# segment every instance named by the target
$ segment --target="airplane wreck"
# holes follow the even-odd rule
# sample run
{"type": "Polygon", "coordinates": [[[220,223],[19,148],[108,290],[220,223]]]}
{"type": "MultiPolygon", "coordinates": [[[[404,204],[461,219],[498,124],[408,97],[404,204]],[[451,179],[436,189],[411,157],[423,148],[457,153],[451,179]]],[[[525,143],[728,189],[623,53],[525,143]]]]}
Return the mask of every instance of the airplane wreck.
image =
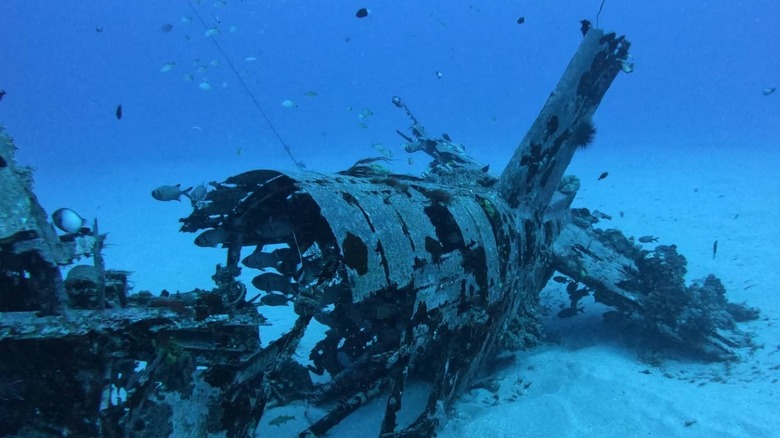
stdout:
{"type": "Polygon", "coordinates": [[[455,399],[497,355],[533,346],[539,336],[539,293],[557,271],[567,277],[575,315],[578,300],[588,294],[613,309],[606,318],[637,326],[654,338],[708,360],[736,360],[751,340],[736,323],[758,317],[758,310],[727,301],[722,283],[713,275],[700,284],[685,286],[685,260],[672,245],[645,252],[616,229],[597,229],[598,218],[585,209],[570,209],[580,183],[564,172],[577,149],[593,137],[592,117],[616,75],[630,70],[629,43],[624,37],[592,28],[584,37],[565,72],[501,175],[496,177],[449,138],[431,138],[399,96],[391,101],[413,119],[406,150],[429,153],[433,160],[424,177],[388,173],[377,159],[366,159],[337,174],[251,170],[214,184],[190,216],[182,219],[182,231],[199,233],[195,243],[226,249],[226,263],[216,266],[214,289],[169,294],[129,293],[127,272],[104,269],[101,252],[104,237],[96,229],[58,237],[32,191],[30,171],[15,162],[12,138],[0,133],[0,216],[0,435],[59,436],[63,429],[78,436],[130,437],[205,436],[252,437],[261,421],[286,421],[263,416],[274,407],[296,404],[319,407],[326,414],[309,418],[299,437],[323,436],[371,400],[383,399],[384,414],[376,426],[378,437],[432,437],[455,399]],[[277,339],[265,343],[264,305],[288,303],[296,321],[277,339]],[[95,263],[74,268],[64,280],[59,268],[87,256],[95,263]],[[426,391],[421,407],[407,400],[411,384],[426,391]],[[257,270],[251,286],[237,280],[241,272],[257,270]]]}

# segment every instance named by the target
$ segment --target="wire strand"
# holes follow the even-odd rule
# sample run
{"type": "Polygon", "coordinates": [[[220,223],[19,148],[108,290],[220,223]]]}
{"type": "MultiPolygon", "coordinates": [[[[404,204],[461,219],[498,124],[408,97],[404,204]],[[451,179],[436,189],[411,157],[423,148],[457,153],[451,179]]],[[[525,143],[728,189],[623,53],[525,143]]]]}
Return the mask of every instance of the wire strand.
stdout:
{"type": "MultiPolygon", "coordinates": [[[[297,168],[304,171],[305,167],[304,163],[296,159],[290,147],[281,136],[261,106],[259,102],[247,85],[222,47],[215,38],[210,38],[234,74],[245,91],[252,101],[264,120],[297,168]]],[[[205,22],[190,0],[186,1],[202,25],[207,31],[209,27],[205,22]]]]}

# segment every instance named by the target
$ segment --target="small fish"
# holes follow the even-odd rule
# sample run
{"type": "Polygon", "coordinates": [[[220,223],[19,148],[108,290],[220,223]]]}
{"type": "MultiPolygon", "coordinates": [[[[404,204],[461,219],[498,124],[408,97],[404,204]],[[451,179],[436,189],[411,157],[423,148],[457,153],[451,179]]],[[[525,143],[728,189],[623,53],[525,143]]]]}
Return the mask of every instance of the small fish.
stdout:
{"type": "Polygon", "coordinates": [[[180,19],[181,22],[184,23],[188,23],[192,21],[192,17],[188,16],[182,16],[180,19]]]}
{"type": "Polygon", "coordinates": [[[161,201],[170,201],[175,200],[180,201],[181,194],[182,195],[189,197],[189,193],[193,187],[190,187],[184,190],[181,190],[181,184],[177,184],[174,186],[168,185],[164,185],[159,187],[152,191],[152,195],[154,199],[161,201]]]}
{"type": "Polygon", "coordinates": [[[184,75],[184,79],[188,81],[194,81],[194,77],[192,73],[185,73],[184,75]]]}
{"type": "Polygon", "coordinates": [[[238,31],[239,29],[239,27],[235,25],[231,26],[230,25],[229,32],[234,33],[238,31]]]}
{"type": "Polygon", "coordinates": [[[442,79],[444,76],[444,74],[440,71],[436,70],[438,71],[435,71],[435,74],[438,79],[442,79]]]}
{"type": "Polygon", "coordinates": [[[281,415],[273,419],[269,422],[269,425],[271,425],[279,427],[284,424],[295,419],[295,416],[281,415]]]}
{"type": "Polygon", "coordinates": [[[169,23],[166,23],[161,26],[161,31],[165,33],[168,33],[172,31],[174,27],[173,25],[169,23]]]}
{"type": "Polygon", "coordinates": [[[293,284],[289,280],[287,277],[276,273],[267,272],[259,275],[252,279],[252,284],[258,289],[267,292],[276,291],[286,293],[290,293],[294,292],[293,284]]]}
{"type": "Polygon", "coordinates": [[[55,226],[66,233],[74,234],[82,232],[85,228],[86,219],[84,219],[73,210],[66,208],[61,208],[52,213],[52,220],[55,226]]]}
{"type": "Polygon", "coordinates": [[[368,129],[368,125],[366,123],[360,122],[359,124],[358,122],[358,126],[364,129],[368,129]]]}
{"type": "Polygon", "coordinates": [[[97,27],[96,25],[95,31],[98,33],[102,33],[104,29],[103,28],[102,26],[98,25],[97,27]]]}
{"type": "Polygon", "coordinates": [[[264,252],[260,250],[257,250],[242,260],[243,265],[249,268],[256,269],[275,268],[279,265],[280,261],[274,252],[264,252]]]}
{"type": "Polygon", "coordinates": [[[568,307],[558,312],[557,316],[560,318],[567,318],[575,316],[580,312],[584,313],[584,307],[574,308],[576,307],[568,307]]]}
{"type": "Polygon", "coordinates": [[[219,228],[220,229],[212,229],[205,231],[196,237],[194,241],[195,245],[202,247],[215,247],[220,244],[225,244],[230,242],[234,239],[235,235],[223,229],[219,228]]]}
{"type": "Polygon", "coordinates": [[[286,108],[295,108],[298,106],[291,100],[288,99],[281,102],[281,105],[286,108]]]}
{"type": "Polygon", "coordinates": [[[255,57],[247,57],[243,60],[246,62],[253,62],[257,61],[257,58],[255,57]]]}
{"type": "Polygon", "coordinates": [[[604,179],[608,176],[608,172],[602,172],[599,177],[598,180],[599,181],[604,179]]]}
{"type": "Polygon", "coordinates": [[[718,247],[718,242],[716,239],[713,244],[712,256],[714,260],[715,259],[718,247]]]}
{"type": "Polygon", "coordinates": [[[175,66],[175,62],[170,62],[163,64],[160,69],[160,73],[165,73],[171,71],[175,66]]]}
{"type": "Polygon", "coordinates": [[[517,24],[524,24],[525,22],[525,18],[523,17],[519,17],[517,20],[517,24]]]}
{"type": "Polygon", "coordinates": [[[639,237],[638,241],[642,243],[653,243],[658,241],[658,238],[651,235],[647,235],[649,236],[645,236],[639,237]]]}
{"type": "Polygon", "coordinates": [[[203,201],[207,194],[208,190],[205,184],[202,184],[193,188],[189,195],[189,196],[193,203],[197,203],[203,201]]]}
{"type": "Polygon", "coordinates": [[[368,16],[369,12],[366,8],[361,8],[356,12],[355,16],[360,19],[364,18],[368,16]]]}
{"type": "Polygon", "coordinates": [[[218,60],[213,60],[209,62],[212,67],[216,67],[220,66],[220,61],[218,60]]]}
{"type": "Polygon", "coordinates": [[[559,283],[564,284],[562,283],[567,283],[569,282],[568,278],[567,278],[563,276],[555,276],[552,278],[555,282],[559,283]]]}
{"type": "Polygon", "coordinates": [[[593,216],[599,219],[612,220],[612,216],[599,211],[600,210],[594,210],[592,213],[593,216]]]}
{"type": "Polygon", "coordinates": [[[290,299],[286,296],[282,294],[274,293],[268,293],[259,300],[262,305],[271,306],[287,306],[290,299]]]}
{"type": "Polygon", "coordinates": [[[204,91],[212,90],[210,89],[212,88],[210,84],[210,83],[206,81],[203,81],[198,84],[198,88],[204,91]]]}
{"type": "Polygon", "coordinates": [[[312,90],[308,91],[305,94],[306,97],[314,97],[318,96],[318,93],[315,91],[310,91],[312,90]]]}
{"type": "Polygon", "coordinates": [[[214,36],[219,35],[220,32],[218,27],[216,26],[212,26],[205,31],[204,36],[205,37],[210,37],[214,36]]]}
{"type": "Polygon", "coordinates": [[[765,88],[762,92],[762,93],[764,96],[768,96],[772,94],[776,91],[776,88],[774,87],[770,87],[772,88],[765,88]]]}
{"type": "Polygon", "coordinates": [[[122,110],[122,106],[121,104],[117,106],[115,111],[115,115],[117,119],[117,120],[121,120],[123,114],[122,110]]]}

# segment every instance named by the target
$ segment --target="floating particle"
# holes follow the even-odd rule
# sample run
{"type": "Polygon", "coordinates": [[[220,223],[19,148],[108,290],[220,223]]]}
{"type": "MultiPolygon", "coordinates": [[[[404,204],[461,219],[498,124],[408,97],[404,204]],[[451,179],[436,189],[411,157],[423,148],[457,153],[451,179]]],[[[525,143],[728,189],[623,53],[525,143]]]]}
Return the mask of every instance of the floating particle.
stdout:
{"type": "Polygon", "coordinates": [[[435,73],[435,74],[438,79],[442,79],[444,75],[442,72],[437,70],[435,73]]]}
{"type": "Polygon", "coordinates": [[[247,57],[243,60],[246,62],[253,62],[257,61],[257,58],[255,57],[247,57]]]}
{"type": "Polygon", "coordinates": [[[360,18],[364,18],[368,16],[369,12],[366,8],[361,8],[356,12],[355,16],[360,19],[360,18]]]}
{"type": "Polygon", "coordinates": [[[214,67],[218,67],[220,65],[220,61],[218,60],[211,60],[210,63],[211,66],[214,67]]]}
{"type": "Polygon", "coordinates": [[[311,91],[307,91],[305,94],[306,97],[314,97],[318,96],[318,93],[315,91],[309,90],[311,91]]]}
{"type": "Polygon", "coordinates": [[[170,62],[163,64],[160,69],[160,73],[165,73],[171,71],[175,66],[175,62],[170,62]]]}
{"type": "Polygon", "coordinates": [[[215,36],[220,34],[219,28],[216,26],[212,26],[207,29],[204,33],[204,37],[210,37],[215,36]]]}
{"type": "Polygon", "coordinates": [[[212,88],[210,83],[206,81],[203,81],[199,83],[198,87],[202,90],[207,91],[211,89],[212,88]]]}
{"type": "Polygon", "coordinates": [[[165,33],[168,33],[172,31],[174,27],[173,25],[169,23],[166,23],[161,26],[161,31],[165,33]]]}
{"type": "Polygon", "coordinates": [[[296,104],[291,100],[288,99],[281,102],[281,105],[286,108],[293,108],[297,107],[297,104],[296,104]]]}
{"type": "Polygon", "coordinates": [[[234,33],[238,31],[239,29],[239,27],[235,25],[231,26],[230,25],[229,32],[234,33]]]}
{"type": "Polygon", "coordinates": [[[123,114],[122,110],[122,106],[120,103],[116,108],[115,115],[117,119],[117,120],[121,120],[123,114]]]}

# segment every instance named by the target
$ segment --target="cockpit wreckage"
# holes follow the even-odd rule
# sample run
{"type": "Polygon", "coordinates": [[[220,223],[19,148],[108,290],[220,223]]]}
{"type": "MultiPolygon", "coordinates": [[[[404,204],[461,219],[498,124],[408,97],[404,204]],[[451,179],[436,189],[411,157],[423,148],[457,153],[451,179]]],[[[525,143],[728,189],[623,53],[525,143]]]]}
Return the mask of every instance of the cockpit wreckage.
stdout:
{"type": "Polygon", "coordinates": [[[214,184],[183,222],[182,231],[199,233],[196,245],[227,248],[226,263],[216,267],[214,290],[157,295],[145,292],[128,295],[127,272],[105,270],[100,254],[104,237],[94,229],[57,237],[32,193],[29,174],[15,163],[11,138],[1,135],[3,212],[0,251],[0,434],[58,436],[63,429],[80,436],[210,436],[249,437],[263,424],[279,426],[296,418],[306,420],[298,436],[325,436],[369,401],[381,400],[383,411],[375,430],[382,437],[433,436],[457,397],[497,355],[533,345],[539,335],[539,294],[556,271],[568,277],[574,315],[585,284],[597,300],[614,308],[609,318],[638,325],[668,345],[696,353],[709,360],[734,360],[751,339],[735,323],[757,317],[757,310],[727,302],[721,282],[712,275],[701,285],[684,286],[685,260],[671,245],[644,252],[616,230],[595,229],[596,218],[589,211],[569,209],[579,186],[577,178],[563,175],[575,151],[593,138],[592,117],[612,81],[629,64],[629,43],[623,36],[590,29],[556,87],[500,177],[495,177],[448,137],[431,138],[400,97],[392,103],[406,111],[413,123],[406,150],[427,152],[434,159],[423,178],[388,173],[379,159],[366,159],[337,174],[253,170],[214,184]],[[264,342],[264,306],[286,305],[294,316],[292,327],[274,340],[264,342]],[[58,267],[81,255],[93,255],[96,265],[80,265],[63,282],[58,267]],[[237,279],[242,271],[257,270],[250,287],[237,279]],[[407,396],[422,389],[424,404],[412,403],[407,396]],[[285,415],[271,416],[280,406],[299,406],[285,415]]]}

